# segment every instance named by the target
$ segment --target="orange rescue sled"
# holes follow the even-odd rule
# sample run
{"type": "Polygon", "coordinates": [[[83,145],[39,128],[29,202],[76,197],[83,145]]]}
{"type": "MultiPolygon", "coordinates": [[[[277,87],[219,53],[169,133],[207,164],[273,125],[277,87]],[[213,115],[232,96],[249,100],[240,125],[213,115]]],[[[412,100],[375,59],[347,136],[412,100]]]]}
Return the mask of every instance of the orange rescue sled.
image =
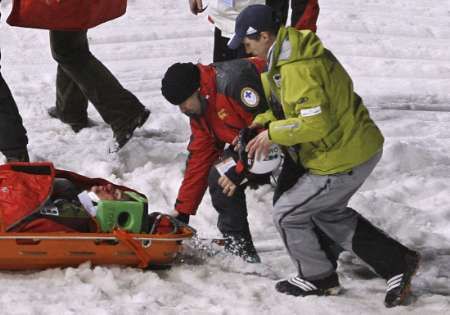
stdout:
{"type": "Polygon", "coordinates": [[[112,233],[71,233],[63,232],[41,233],[0,233],[0,270],[16,270],[43,269],[57,267],[75,267],[84,262],[89,261],[94,265],[118,265],[145,268],[171,264],[181,249],[181,241],[190,239],[193,235],[193,230],[187,226],[181,226],[176,234],[131,234],[124,231],[117,230],[112,233]]]}
{"type": "Polygon", "coordinates": [[[171,264],[182,248],[182,241],[190,239],[194,234],[195,230],[167,215],[155,212],[155,220],[149,233],[129,232],[117,228],[99,233],[98,225],[94,230],[81,231],[69,228],[54,221],[33,216],[40,213],[42,206],[52,193],[55,178],[65,178],[84,189],[96,185],[111,184],[125,191],[134,191],[126,187],[115,185],[101,178],[89,178],[72,172],[55,169],[50,162],[24,163],[17,163],[0,165],[0,270],[21,270],[76,266],[84,262],[90,261],[94,265],[118,265],[145,268],[171,264]]]}

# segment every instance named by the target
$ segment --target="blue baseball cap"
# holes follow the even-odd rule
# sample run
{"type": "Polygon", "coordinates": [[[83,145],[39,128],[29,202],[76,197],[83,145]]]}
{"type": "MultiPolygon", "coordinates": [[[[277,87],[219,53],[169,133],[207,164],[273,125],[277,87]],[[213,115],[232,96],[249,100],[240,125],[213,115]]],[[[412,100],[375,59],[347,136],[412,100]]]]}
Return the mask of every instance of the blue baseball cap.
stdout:
{"type": "Polygon", "coordinates": [[[245,37],[250,35],[257,34],[264,31],[276,30],[277,25],[278,23],[275,17],[275,14],[271,7],[264,5],[250,5],[243,10],[238,16],[236,20],[235,27],[235,32],[233,36],[230,40],[227,45],[231,49],[237,49],[242,42],[245,37]]]}

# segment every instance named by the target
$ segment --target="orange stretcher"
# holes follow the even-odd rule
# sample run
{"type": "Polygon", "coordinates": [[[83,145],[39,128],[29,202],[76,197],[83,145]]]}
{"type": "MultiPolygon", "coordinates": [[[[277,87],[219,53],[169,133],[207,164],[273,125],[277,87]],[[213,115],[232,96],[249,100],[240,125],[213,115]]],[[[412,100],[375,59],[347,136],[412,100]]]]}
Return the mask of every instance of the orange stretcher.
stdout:
{"type": "Polygon", "coordinates": [[[82,263],[89,261],[94,265],[117,265],[144,268],[143,269],[171,264],[180,252],[182,247],[182,241],[190,239],[194,234],[194,230],[187,225],[179,227],[176,233],[160,234],[134,234],[120,230],[116,230],[111,233],[74,233],[62,232],[40,233],[22,233],[0,232],[0,270],[31,270],[59,267],[75,267],[82,263]]]}

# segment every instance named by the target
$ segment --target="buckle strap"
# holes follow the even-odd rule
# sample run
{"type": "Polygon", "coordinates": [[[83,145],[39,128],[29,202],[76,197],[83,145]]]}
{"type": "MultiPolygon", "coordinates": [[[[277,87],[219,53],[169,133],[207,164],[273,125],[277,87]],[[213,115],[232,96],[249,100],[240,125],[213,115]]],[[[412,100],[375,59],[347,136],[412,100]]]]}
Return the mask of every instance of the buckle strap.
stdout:
{"type": "Polygon", "coordinates": [[[148,267],[149,263],[150,263],[151,259],[149,255],[140,245],[137,241],[132,238],[134,237],[125,231],[116,229],[112,233],[131,250],[135,253],[139,260],[139,262],[138,267],[143,269],[147,267],[148,267]]]}

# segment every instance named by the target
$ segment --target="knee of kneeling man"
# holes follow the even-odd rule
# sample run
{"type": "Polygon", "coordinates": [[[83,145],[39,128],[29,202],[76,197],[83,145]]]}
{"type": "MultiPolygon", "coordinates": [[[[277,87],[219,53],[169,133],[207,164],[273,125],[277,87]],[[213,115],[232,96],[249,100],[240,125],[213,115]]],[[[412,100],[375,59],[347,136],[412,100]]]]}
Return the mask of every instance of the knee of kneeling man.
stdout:
{"type": "Polygon", "coordinates": [[[220,177],[220,175],[215,167],[213,165],[210,170],[208,174],[208,186],[210,187],[219,186],[218,183],[218,181],[220,177]]]}

